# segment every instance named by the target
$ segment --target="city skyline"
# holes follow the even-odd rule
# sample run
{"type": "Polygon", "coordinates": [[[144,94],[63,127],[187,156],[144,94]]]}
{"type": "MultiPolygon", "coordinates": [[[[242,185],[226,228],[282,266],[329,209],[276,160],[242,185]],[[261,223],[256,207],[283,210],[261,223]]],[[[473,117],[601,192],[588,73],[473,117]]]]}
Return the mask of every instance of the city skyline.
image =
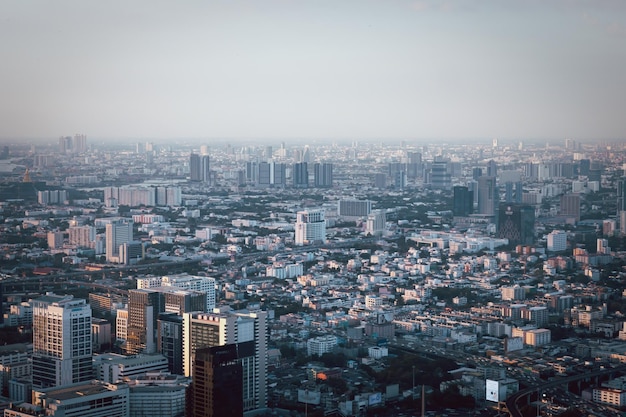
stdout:
{"type": "Polygon", "coordinates": [[[0,144],[17,139],[46,139],[81,132],[96,141],[196,138],[209,142],[222,139],[255,140],[376,140],[386,138],[401,140],[530,139],[620,140],[626,137],[619,113],[626,101],[618,86],[626,84],[624,41],[626,34],[626,5],[618,1],[591,3],[581,1],[525,2],[344,1],[339,3],[272,0],[260,3],[247,1],[171,4],[164,2],[111,2],[86,6],[66,0],[52,4],[41,2],[11,2],[4,5],[0,22],[0,37],[6,63],[0,71],[4,84],[1,109],[6,121],[0,131],[0,144]]]}

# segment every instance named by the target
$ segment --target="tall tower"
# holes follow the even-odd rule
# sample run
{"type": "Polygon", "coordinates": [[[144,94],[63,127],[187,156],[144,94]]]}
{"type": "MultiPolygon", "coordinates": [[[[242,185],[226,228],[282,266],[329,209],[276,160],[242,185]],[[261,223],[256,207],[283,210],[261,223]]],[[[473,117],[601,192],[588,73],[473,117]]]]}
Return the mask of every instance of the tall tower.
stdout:
{"type": "Polygon", "coordinates": [[[314,183],[315,187],[326,188],[331,188],[333,185],[333,163],[314,163],[314,183]]]}
{"type": "Polygon", "coordinates": [[[499,195],[496,183],[496,177],[483,176],[478,179],[478,214],[495,216],[499,200],[499,195]]]}
{"type": "Polygon", "coordinates": [[[199,182],[210,183],[210,158],[208,154],[199,155],[195,153],[190,153],[189,164],[190,173],[189,180],[193,182],[199,182]]]}
{"type": "MultiPolygon", "coordinates": [[[[240,361],[239,346],[244,344],[227,344],[229,345],[200,348],[195,352],[194,363],[194,373],[190,389],[187,417],[198,417],[243,416],[243,370],[240,361]]],[[[253,342],[245,342],[249,344],[253,342]]]]}
{"type": "Polygon", "coordinates": [[[239,310],[235,311],[225,310],[220,312],[208,313],[187,313],[183,315],[183,336],[184,340],[183,351],[185,376],[191,376],[196,377],[193,359],[199,349],[206,347],[224,346],[230,344],[238,344],[240,348],[238,360],[242,367],[243,375],[243,410],[247,411],[267,407],[267,312],[258,310],[254,311],[239,310]],[[246,342],[252,342],[245,348],[246,342]]]}
{"type": "Polygon", "coordinates": [[[473,213],[473,192],[468,189],[468,187],[462,186],[453,186],[453,215],[460,217],[467,217],[468,215],[473,213]]]}
{"type": "Polygon", "coordinates": [[[309,180],[308,165],[305,161],[300,163],[295,163],[293,167],[293,186],[296,188],[308,188],[309,180]]]}
{"type": "Polygon", "coordinates": [[[62,296],[49,293],[33,301],[33,387],[39,388],[56,387],[91,380],[93,376],[92,366],[91,309],[84,299],[75,299],[70,295],[62,296]]]}
{"type": "Polygon", "coordinates": [[[134,241],[133,240],[133,221],[127,220],[120,220],[113,222],[106,225],[105,235],[106,243],[106,258],[107,262],[119,262],[120,254],[120,245],[134,241]]]}
{"type": "Polygon", "coordinates": [[[325,212],[321,208],[316,210],[306,210],[297,212],[297,219],[295,225],[295,244],[298,245],[310,244],[316,242],[326,243],[326,231],[325,212]]]}
{"type": "Polygon", "coordinates": [[[128,320],[126,352],[130,354],[143,353],[155,353],[157,345],[157,334],[159,313],[170,312],[180,315],[192,311],[203,311],[206,306],[206,293],[184,290],[173,287],[158,287],[150,289],[137,289],[129,291],[128,320]]]}

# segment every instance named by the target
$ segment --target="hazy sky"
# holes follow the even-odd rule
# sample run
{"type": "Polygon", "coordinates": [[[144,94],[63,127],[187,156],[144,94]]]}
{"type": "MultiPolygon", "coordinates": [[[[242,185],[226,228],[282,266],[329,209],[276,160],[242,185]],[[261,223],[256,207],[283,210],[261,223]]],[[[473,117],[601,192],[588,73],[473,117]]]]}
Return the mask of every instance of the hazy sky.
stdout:
{"type": "Polygon", "coordinates": [[[261,138],[392,139],[483,138],[518,139],[529,138],[626,139],[626,0],[468,0],[448,1],[358,0],[231,0],[217,1],[103,0],[1,0],[0,9],[0,138],[50,138],[82,132],[92,138],[261,138]]]}

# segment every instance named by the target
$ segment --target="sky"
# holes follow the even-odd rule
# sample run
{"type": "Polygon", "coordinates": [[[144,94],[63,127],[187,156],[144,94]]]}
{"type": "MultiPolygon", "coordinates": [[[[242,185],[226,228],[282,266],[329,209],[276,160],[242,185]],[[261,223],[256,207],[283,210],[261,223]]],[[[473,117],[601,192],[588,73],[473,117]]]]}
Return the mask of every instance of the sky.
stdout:
{"type": "Polygon", "coordinates": [[[251,0],[106,0],[3,0],[0,4],[0,140],[36,138],[54,140],[60,136],[84,133],[90,138],[115,140],[197,138],[214,140],[255,139],[383,139],[542,139],[617,140],[626,138],[626,2],[622,0],[251,0]]]}

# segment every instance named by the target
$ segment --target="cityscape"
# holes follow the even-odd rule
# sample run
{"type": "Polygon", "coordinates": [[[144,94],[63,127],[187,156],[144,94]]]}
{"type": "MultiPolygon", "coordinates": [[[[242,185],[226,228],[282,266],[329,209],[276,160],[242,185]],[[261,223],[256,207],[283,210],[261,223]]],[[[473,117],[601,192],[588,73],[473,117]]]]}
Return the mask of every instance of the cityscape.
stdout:
{"type": "Polygon", "coordinates": [[[567,139],[553,143],[491,140],[480,143],[335,143],[221,144],[139,142],[113,145],[92,143],[86,134],[75,134],[51,143],[13,143],[2,147],[1,221],[2,339],[0,348],[1,404],[5,416],[402,416],[521,415],[602,416],[622,415],[626,406],[626,303],[624,254],[626,250],[626,148],[623,142],[583,142],[567,139]]]}
{"type": "Polygon", "coordinates": [[[0,417],[626,417],[626,53],[626,3],[622,0],[501,1],[497,0],[108,0],[104,2],[65,0],[4,0],[0,6],[0,362],[0,417]]]}

